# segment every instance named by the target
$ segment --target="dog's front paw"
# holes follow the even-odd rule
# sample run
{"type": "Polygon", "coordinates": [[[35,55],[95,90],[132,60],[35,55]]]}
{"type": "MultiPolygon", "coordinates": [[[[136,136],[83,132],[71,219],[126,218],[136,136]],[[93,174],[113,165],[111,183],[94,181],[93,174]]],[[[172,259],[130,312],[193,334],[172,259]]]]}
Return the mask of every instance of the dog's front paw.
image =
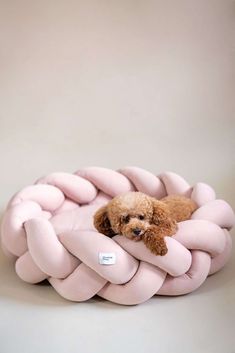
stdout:
{"type": "Polygon", "coordinates": [[[156,247],[157,248],[153,247],[150,249],[153,254],[163,256],[167,254],[168,250],[166,245],[165,242],[162,244],[160,244],[156,247]]]}
{"type": "Polygon", "coordinates": [[[146,246],[153,254],[163,256],[168,252],[168,249],[165,242],[164,238],[150,231],[147,231],[143,239],[144,242],[146,246]]]}

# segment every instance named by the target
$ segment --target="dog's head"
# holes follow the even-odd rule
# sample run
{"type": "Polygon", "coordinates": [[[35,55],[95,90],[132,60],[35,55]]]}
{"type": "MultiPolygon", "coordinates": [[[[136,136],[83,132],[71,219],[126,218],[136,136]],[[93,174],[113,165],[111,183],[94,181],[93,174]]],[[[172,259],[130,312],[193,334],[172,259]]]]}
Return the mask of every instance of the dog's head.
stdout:
{"type": "Polygon", "coordinates": [[[137,241],[141,240],[146,230],[153,224],[159,228],[159,232],[166,235],[171,234],[174,229],[175,231],[176,222],[171,219],[167,205],[141,192],[127,192],[129,193],[122,194],[115,197],[106,205],[100,208],[96,213],[94,217],[94,223],[95,227],[99,232],[111,237],[116,234],[124,235],[130,239],[137,241]]]}

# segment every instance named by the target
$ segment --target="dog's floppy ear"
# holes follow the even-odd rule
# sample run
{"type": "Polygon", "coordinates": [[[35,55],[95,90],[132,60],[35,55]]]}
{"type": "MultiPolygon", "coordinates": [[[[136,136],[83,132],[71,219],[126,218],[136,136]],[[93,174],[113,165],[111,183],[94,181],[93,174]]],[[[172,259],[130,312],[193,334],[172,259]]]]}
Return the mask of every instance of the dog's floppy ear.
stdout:
{"type": "Polygon", "coordinates": [[[167,205],[162,202],[157,200],[153,198],[152,201],[153,209],[152,224],[156,225],[158,227],[159,231],[159,235],[166,236],[170,236],[176,233],[177,229],[177,224],[176,220],[171,217],[170,210],[169,210],[167,205]]]}
{"type": "Polygon", "coordinates": [[[107,236],[111,237],[115,235],[116,233],[112,230],[110,222],[108,216],[107,210],[107,206],[103,206],[97,210],[94,216],[94,225],[98,232],[102,233],[107,236]]]}

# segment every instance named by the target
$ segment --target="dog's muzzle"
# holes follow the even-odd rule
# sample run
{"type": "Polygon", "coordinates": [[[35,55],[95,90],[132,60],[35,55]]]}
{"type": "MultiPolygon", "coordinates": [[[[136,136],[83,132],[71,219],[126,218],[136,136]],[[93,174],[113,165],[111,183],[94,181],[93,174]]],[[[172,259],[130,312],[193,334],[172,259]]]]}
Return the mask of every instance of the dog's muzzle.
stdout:
{"type": "Polygon", "coordinates": [[[138,228],[134,228],[136,229],[133,229],[133,233],[136,235],[140,235],[141,231],[142,230],[138,228]]]}

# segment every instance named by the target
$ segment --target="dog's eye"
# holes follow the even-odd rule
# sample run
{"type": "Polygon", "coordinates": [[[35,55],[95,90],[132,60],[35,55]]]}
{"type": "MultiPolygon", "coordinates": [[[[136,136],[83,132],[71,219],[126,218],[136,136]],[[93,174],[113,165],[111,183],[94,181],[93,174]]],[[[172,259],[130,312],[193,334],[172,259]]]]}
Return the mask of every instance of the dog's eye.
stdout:
{"type": "Polygon", "coordinates": [[[123,221],[124,223],[128,223],[130,219],[130,216],[128,215],[123,217],[123,221]]]}
{"type": "Polygon", "coordinates": [[[142,220],[144,219],[144,215],[138,215],[138,217],[141,221],[142,220]]]}

